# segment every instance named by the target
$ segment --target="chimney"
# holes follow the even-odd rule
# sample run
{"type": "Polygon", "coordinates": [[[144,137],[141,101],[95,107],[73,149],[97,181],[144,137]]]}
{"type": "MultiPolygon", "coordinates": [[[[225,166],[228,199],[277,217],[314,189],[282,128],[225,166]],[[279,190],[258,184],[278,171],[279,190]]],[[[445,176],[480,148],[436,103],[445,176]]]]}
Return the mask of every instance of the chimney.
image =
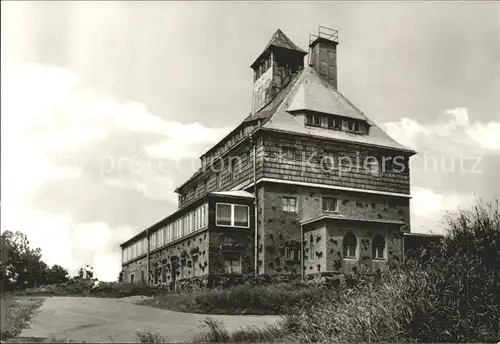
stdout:
{"type": "Polygon", "coordinates": [[[310,34],[309,43],[309,65],[311,66],[322,76],[337,90],[337,55],[338,35],[338,31],[323,26],[319,26],[317,35],[310,34]]]}
{"type": "Polygon", "coordinates": [[[274,98],[281,89],[285,87],[294,75],[304,67],[304,57],[307,53],[290,40],[279,28],[273,36],[262,52],[251,66],[254,72],[253,100],[252,101],[252,113],[257,112],[274,98]]]}

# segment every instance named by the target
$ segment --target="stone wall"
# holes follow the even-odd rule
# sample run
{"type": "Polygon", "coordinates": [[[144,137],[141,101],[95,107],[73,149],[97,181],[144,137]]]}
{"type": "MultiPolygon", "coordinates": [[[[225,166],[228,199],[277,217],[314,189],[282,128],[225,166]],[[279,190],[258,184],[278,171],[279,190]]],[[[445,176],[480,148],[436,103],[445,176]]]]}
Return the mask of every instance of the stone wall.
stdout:
{"type": "MultiPolygon", "coordinates": [[[[337,197],[339,201],[338,214],[361,219],[401,221],[406,224],[400,228],[404,231],[409,231],[409,199],[391,196],[383,196],[302,186],[296,186],[288,184],[265,183],[262,189],[262,199],[259,203],[259,215],[264,227],[264,234],[260,228],[259,251],[259,260],[263,260],[263,268],[260,269],[260,273],[271,274],[278,273],[282,274],[293,273],[300,273],[300,263],[284,263],[283,249],[289,244],[293,244],[300,241],[300,222],[316,218],[322,215],[332,214],[323,212],[322,207],[322,197],[337,197]],[[282,211],[282,197],[296,197],[298,212],[294,213],[282,211]]],[[[323,249],[323,253],[315,252],[311,262],[309,255],[304,261],[305,271],[309,273],[327,271],[334,271],[331,266],[327,266],[326,247],[332,244],[326,242],[326,230],[321,233],[314,233],[314,245],[323,249]]],[[[367,228],[373,235],[367,237],[372,238],[377,230],[381,230],[385,225],[370,224],[367,228]]],[[[308,247],[309,236],[304,235],[304,247],[308,247]]],[[[397,233],[391,233],[391,240],[396,237],[397,233]]],[[[400,241],[394,245],[400,246],[400,241]]],[[[332,264],[329,257],[328,264],[332,264]]],[[[396,252],[395,248],[390,251],[396,252]]]]}
{"type": "Polygon", "coordinates": [[[317,224],[313,224],[310,229],[306,232],[304,232],[304,274],[313,274],[328,271],[327,266],[326,243],[327,239],[325,234],[325,230],[324,226],[320,226],[317,224]]]}
{"type": "Polygon", "coordinates": [[[122,268],[122,278],[123,282],[130,282],[131,275],[134,274],[134,282],[141,282],[141,270],[145,280],[147,279],[147,258],[144,254],[142,257],[124,265],[122,268]]]}
{"type": "Polygon", "coordinates": [[[252,275],[254,272],[254,234],[253,229],[225,228],[227,229],[219,229],[210,232],[209,247],[209,267],[211,275],[220,275],[224,274],[224,268],[223,264],[224,260],[224,254],[233,254],[239,256],[241,260],[241,271],[243,275],[252,275]]]}
{"type": "Polygon", "coordinates": [[[327,266],[325,271],[333,272],[360,273],[372,273],[376,271],[385,269],[390,265],[395,265],[402,262],[402,254],[401,250],[402,240],[402,234],[397,226],[391,226],[367,224],[355,224],[344,221],[326,221],[323,226],[323,232],[325,236],[326,246],[324,253],[326,257],[327,266]],[[356,258],[342,259],[344,235],[350,230],[357,237],[357,253],[356,258]],[[372,241],[374,236],[379,233],[384,237],[386,246],[384,259],[373,259],[372,254],[372,241]]]}
{"type": "Polygon", "coordinates": [[[199,276],[207,275],[209,271],[208,260],[209,254],[208,245],[209,239],[208,230],[203,230],[198,233],[184,238],[178,242],[155,250],[150,253],[150,271],[152,275],[152,283],[171,283],[175,280],[177,282],[181,280],[199,276]]]}

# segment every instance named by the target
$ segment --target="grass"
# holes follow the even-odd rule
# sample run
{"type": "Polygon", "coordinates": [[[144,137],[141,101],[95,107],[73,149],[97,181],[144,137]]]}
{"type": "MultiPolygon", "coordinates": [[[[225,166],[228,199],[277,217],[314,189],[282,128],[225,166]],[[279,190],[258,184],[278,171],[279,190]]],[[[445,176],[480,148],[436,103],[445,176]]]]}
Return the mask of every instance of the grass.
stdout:
{"type": "Polygon", "coordinates": [[[137,331],[136,334],[138,343],[169,343],[168,337],[162,335],[157,333],[153,333],[149,331],[137,331]]]}
{"type": "Polygon", "coordinates": [[[265,315],[279,315],[288,314],[291,310],[291,305],[307,304],[316,300],[320,300],[323,296],[330,292],[327,288],[315,284],[287,283],[278,284],[263,286],[253,286],[248,284],[236,286],[225,289],[215,289],[179,294],[167,293],[159,294],[150,299],[142,300],[140,304],[151,306],[163,309],[202,314],[219,314],[238,315],[242,314],[265,315]]]}
{"type": "Polygon", "coordinates": [[[244,343],[257,342],[264,343],[287,342],[287,333],[283,328],[281,323],[273,325],[267,325],[263,328],[259,328],[255,326],[251,326],[245,327],[231,333],[228,332],[223,323],[217,320],[207,317],[199,327],[200,333],[191,340],[196,343],[220,343],[224,342],[235,343],[244,343]]]}
{"type": "Polygon", "coordinates": [[[15,298],[10,296],[2,295],[1,301],[0,312],[1,329],[0,336],[2,340],[13,338],[20,334],[23,329],[27,327],[29,319],[31,318],[37,309],[43,304],[43,298],[27,297],[15,298]]]}

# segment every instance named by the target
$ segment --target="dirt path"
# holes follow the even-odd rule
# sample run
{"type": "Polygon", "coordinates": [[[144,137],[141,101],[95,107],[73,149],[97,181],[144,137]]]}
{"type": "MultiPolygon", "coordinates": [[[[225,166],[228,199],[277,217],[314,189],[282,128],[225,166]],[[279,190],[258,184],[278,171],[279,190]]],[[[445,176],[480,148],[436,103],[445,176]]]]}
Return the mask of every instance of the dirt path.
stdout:
{"type": "MultiPolygon", "coordinates": [[[[24,330],[19,337],[70,339],[77,341],[96,342],[137,342],[136,331],[149,331],[167,336],[169,341],[189,341],[198,331],[197,326],[207,315],[181,313],[138,305],[119,299],[67,297],[52,297],[46,299],[42,307],[32,319],[30,328],[24,330]]],[[[251,325],[262,326],[266,323],[274,323],[280,317],[272,316],[237,316],[213,315],[212,318],[223,321],[229,331],[233,331],[243,326],[251,325]]]]}

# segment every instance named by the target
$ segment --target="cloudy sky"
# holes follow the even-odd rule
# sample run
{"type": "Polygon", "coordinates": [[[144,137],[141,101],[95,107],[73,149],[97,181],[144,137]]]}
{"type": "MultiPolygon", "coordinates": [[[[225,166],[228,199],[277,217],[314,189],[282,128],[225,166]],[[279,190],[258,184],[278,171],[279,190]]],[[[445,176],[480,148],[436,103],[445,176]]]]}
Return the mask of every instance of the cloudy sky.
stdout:
{"type": "Polygon", "coordinates": [[[321,25],[339,29],[339,90],[398,141],[419,151],[412,163],[412,232],[443,232],[445,212],[468,207],[480,198],[490,201],[500,194],[500,5],[494,2],[384,3],[237,2],[143,3],[131,2],[2,2],[1,27],[1,230],[20,230],[27,233],[33,244],[42,248],[45,261],[66,266],[74,274],[81,265],[92,264],[100,280],[116,280],[120,267],[119,243],[176,209],[174,189],[198,167],[198,156],[247,116],[250,109],[252,73],[249,67],[277,28],[281,28],[299,47],[307,48],[308,35],[321,25]]]}

